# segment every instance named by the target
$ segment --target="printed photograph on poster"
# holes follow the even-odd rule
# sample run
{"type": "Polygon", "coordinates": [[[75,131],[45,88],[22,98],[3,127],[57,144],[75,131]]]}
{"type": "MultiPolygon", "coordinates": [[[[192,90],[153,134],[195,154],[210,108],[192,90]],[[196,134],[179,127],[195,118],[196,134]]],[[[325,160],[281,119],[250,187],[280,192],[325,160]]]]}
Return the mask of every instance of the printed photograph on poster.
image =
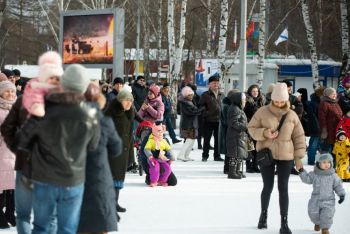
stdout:
{"type": "Polygon", "coordinates": [[[99,14],[97,15],[90,15],[68,16],[63,16],[63,49],[62,47],[63,55],[63,64],[69,64],[77,63],[84,64],[113,64],[113,43],[114,21],[114,14],[99,14]]]}

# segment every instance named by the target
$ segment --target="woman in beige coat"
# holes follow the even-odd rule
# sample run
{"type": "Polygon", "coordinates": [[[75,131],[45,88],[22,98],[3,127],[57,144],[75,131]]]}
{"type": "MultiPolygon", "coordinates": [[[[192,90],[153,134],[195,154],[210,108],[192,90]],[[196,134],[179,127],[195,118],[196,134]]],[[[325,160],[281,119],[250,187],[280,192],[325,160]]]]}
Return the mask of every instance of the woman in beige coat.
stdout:
{"type": "Polygon", "coordinates": [[[267,228],[267,212],[271,194],[274,184],[274,176],[275,168],[277,167],[279,198],[281,221],[281,225],[280,234],[288,234],[292,233],[288,226],[287,218],[289,201],[288,192],[288,183],[291,170],[294,160],[297,170],[302,167],[301,159],[304,157],[306,149],[304,132],[299,119],[295,112],[290,109],[289,97],[286,84],[282,83],[277,83],[271,95],[272,102],[268,105],[260,108],[254,115],[248,125],[249,134],[257,141],[256,147],[258,151],[264,148],[270,148],[274,159],[272,165],[260,167],[262,177],[264,186],[261,195],[261,213],[258,225],[259,229],[267,228]],[[283,114],[287,114],[285,120],[280,130],[276,131],[283,114]]]}

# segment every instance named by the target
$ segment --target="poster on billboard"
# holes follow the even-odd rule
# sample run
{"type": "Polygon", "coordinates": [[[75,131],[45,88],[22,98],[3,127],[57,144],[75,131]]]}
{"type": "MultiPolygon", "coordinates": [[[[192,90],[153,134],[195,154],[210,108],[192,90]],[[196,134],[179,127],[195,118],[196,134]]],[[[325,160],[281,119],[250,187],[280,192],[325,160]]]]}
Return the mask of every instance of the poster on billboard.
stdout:
{"type": "Polygon", "coordinates": [[[120,73],[119,69],[123,70],[124,35],[124,9],[114,8],[116,9],[104,9],[84,11],[67,11],[61,13],[60,26],[60,50],[63,60],[63,64],[66,65],[77,63],[81,64],[89,68],[112,68],[120,73]]]}

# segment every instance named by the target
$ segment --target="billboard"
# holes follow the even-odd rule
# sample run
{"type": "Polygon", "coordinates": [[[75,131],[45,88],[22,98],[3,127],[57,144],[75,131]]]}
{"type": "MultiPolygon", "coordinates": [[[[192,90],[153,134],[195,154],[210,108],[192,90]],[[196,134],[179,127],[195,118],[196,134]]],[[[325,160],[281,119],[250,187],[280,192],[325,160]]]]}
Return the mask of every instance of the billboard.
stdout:
{"type": "Polygon", "coordinates": [[[119,8],[113,9],[105,9],[82,11],[67,11],[61,13],[60,24],[60,50],[64,65],[67,65],[77,63],[81,64],[88,68],[112,68],[115,76],[119,75],[123,76],[124,30],[124,10],[119,8]]]}

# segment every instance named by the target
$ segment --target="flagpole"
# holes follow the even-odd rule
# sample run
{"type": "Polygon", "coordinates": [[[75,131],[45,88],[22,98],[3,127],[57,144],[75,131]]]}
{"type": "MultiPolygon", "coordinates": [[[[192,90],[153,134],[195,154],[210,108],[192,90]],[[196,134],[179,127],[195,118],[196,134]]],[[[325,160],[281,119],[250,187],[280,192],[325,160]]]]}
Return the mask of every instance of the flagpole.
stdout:
{"type": "Polygon", "coordinates": [[[241,29],[240,48],[240,79],[242,82],[242,92],[245,92],[247,88],[246,75],[246,55],[247,47],[246,32],[246,28],[247,22],[246,24],[247,18],[246,20],[247,10],[247,0],[241,0],[241,29]]]}

